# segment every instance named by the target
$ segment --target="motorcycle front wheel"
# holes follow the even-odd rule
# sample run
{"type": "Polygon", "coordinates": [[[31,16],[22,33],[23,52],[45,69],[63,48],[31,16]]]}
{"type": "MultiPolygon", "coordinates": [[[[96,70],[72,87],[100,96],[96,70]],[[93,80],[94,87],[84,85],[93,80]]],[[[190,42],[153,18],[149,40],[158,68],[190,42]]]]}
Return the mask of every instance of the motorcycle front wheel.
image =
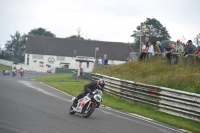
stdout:
{"type": "Polygon", "coordinates": [[[87,110],[87,106],[84,107],[86,107],[83,112],[83,116],[84,118],[88,118],[93,112],[95,110],[96,104],[91,104],[88,108],[87,110]]]}
{"type": "Polygon", "coordinates": [[[73,115],[73,114],[77,113],[73,110],[72,105],[69,110],[69,113],[73,115]]]}

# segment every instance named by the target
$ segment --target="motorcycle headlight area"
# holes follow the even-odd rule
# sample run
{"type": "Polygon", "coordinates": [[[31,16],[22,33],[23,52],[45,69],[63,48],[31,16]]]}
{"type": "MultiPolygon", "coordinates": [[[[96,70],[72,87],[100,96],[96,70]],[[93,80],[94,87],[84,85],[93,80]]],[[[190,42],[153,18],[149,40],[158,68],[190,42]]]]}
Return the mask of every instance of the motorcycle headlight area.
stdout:
{"type": "Polygon", "coordinates": [[[101,97],[99,95],[95,95],[94,98],[97,102],[101,102],[101,97]]]}

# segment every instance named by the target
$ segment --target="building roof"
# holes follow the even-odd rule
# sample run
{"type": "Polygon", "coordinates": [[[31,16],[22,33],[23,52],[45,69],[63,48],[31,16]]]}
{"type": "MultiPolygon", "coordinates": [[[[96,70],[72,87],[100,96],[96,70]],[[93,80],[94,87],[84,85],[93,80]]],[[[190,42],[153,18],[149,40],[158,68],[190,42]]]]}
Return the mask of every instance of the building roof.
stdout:
{"type": "Polygon", "coordinates": [[[111,60],[118,60],[125,61],[129,55],[133,50],[128,43],[110,42],[85,40],[81,40],[65,38],[59,38],[35,36],[28,36],[28,39],[26,45],[26,53],[31,54],[51,55],[58,56],[64,56],[71,57],[80,56],[95,57],[95,48],[98,47],[99,49],[96,53],[96,58],[100,57],[103,58],[105,54],[107,58],[111,60]]]}

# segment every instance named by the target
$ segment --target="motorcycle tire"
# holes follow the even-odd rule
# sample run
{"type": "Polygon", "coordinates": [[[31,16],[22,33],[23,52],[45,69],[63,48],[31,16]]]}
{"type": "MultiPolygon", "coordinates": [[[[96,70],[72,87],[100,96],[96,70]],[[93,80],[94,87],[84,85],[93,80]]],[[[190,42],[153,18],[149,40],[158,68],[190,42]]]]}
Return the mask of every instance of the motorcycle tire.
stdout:
{"type": "Polygon", "coordinates": [[[84,107],[86,107],[83,112],[83,116],[84,118],[88,118],[94,111],[96,106],[96,104],[91,104],[87,110],[87,106],[84,107]]]}
{"type": "Polygon", "coordinates": [[[69,113],[72,115],[76,113],[73,109],[72,106],[71,106],[69,110],[69,113]]]}

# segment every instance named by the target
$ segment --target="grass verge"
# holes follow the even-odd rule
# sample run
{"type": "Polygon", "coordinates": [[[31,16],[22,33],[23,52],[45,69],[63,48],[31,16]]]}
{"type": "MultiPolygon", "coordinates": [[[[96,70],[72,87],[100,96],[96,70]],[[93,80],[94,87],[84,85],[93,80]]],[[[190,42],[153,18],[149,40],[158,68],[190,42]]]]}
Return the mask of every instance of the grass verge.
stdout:
{"type": "MultiPolygon", "coordinates": [[[[155,110],[152,108],[148,106],[135,103],[130,103],[115,96],[111,95],[105,92],[103,98],[104,100],[102,104],[113,108],[115,109],[122,110],[128,112],[133,113],[150,118],[164,123],[167,124],[183,129],[196,133],[199,133],[200,131],[200,122],[195,121],[176,116],[165,113],[155,110]]],[[[71,95],[76,96],[83,90],[83,86],[91,81],[83,80],[76,80],[72,79],[72,75],[70,74],[64,74],[62,75],[58,75],[46,77],[40,77],[35,79],[38,81],[40,81],[45,83],[58,89],[67,93],[71,95]]]]}
{"type": "Polygon", "coordinates": [[[4,70],[3,69],[7,70],[11,70],[13,68],[11,66],[7,66],[7,65],[0,64],[0,70],[4,70]]]}
{"type": "Polygon", "coordinates": [[[136,61],[123,64],[120,65],[110,66],[99,67],[92,72],[102,74],[109,76],[132,81],[137,82],[159,86],[167,87],[169,88],[190,92],[200,94],[200,68],[199,66],[200,62],[192,63],[188,62],[187,63],[185,59],[179,60],[178,64],[174,65],[169,65],[165,59],[153,61],[136,61]]]}

